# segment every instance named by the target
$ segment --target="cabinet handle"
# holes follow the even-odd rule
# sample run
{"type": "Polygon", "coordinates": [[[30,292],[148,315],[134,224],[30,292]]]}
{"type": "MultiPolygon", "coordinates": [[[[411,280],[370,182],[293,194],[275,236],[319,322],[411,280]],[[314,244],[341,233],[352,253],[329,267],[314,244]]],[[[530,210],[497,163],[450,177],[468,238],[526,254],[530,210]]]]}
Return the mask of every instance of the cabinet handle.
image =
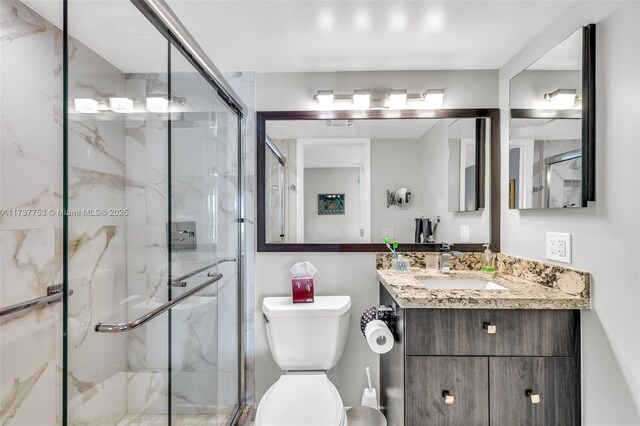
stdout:
{"type": "Polygon", "coordinates": [[[453,405],[455,401],[455,400],[454,396],[449,393],[449,391],[445,391],[447,390],[443,391],[442,396],[444,398],[445,404],[449,405],[453,405]]]}
{"type": "Polygon", "coordinates": [[[531,389],[527,389],[525,393],[528,398],[530,398],[532,404],[537,404],[541,402],[540,395],[538,394],[534,394],[532,390],[531,389]]]}
{"type": "Polygon", "coordinates": [[[483,329],[489,334],[496,334],[497,332],[497,326],[488,322],[484,322],[483,325],[483,329]]]}

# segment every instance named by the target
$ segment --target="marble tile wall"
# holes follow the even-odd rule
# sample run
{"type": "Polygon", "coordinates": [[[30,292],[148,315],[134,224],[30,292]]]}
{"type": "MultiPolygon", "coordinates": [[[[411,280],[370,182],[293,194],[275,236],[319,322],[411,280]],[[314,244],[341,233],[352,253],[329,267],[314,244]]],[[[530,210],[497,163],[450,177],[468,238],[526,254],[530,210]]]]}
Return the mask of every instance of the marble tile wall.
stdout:
{"type": "MultiPolygon", "coordinates": [[[[102,322],[123,322],[127,320],[127,225],[125,216],[111,214],[96,216],[81,213],[69,217],[69,287],[75,292],[69,299],[68,332],[68,419],[71,424],[114,424],[127,414],[126,382],[127,376],[127,335],[98,333],[94,331],[95,324],[102,322]]],[[[110,112],[95,114],[76,113],[71,107],[69,118],[69,172],[68,203],[71,212],[81,212],[85,209],[127,209],[126,144],[126,124],[123,115],[110,112]]],[[[102,99],[125,96],[125,74],[78,41],[71,38],[69,64],[69,97],[102,99]]]]}
{"type": "MultiPolygon", "coordinates": [[[[126,335],[97,334],[92,328],[99,322],[121,322],[138,316],[168,300],[168,272],[166,230],[168,197],[167,129],[161,117],[151,114],[77,114],[71,106],[69,132],[69,207],[72,212],[84,209],[127,209],[127,215],[88,216],[81,214],[69,218],[69,286],[74,292],[69,304],[69,424],[115,424],[128,414],[161,415],[167,413],[167,317],[159,317],[151,325],[126,335]]],[[[62,32],[18,1],[0,0],[0,134],[0,209],[62,209],[62,32]]],[[[174,275],[188,272],[219,257],[237,256],[237,151],[237,119],[219,102],[206,107],[196,106],[191,130],[174,131],[174,174],[172,178],[174,220],[194,220],[198,223],[200,249],[189,253],[174,253],[172,265],[174,275]]],[[[225,275],[219,285],[180,305],[173,313],[173,406],[176,414],[221,414],[237,402],[237,317],[234,307],[238,304],[237,263],[225,263],[218,268],[225,275]]],[[[53,304],[0,324],[0,425],[52,425],[61,423],[62,304],[53,304]]],[[[62,218],[57,213],[37,216],[0,215],[0,306],[5,306],[43,295],[47,286],[62,280],[62,218]]],[[[70,48],[70,98],[88,97],[103,100],[117,95],[142,100],[147,93],[167,93],[167,75],[124,73],[72,38],[70,48]]],[[[253,213],[253,132],[253,109],[244,123],[245,182],[248,196],[245,211],[253,213]]],[[[228,75],[253,105],[255,75],[248,72],[228,75]]],[[[246,214],[246,264],[253,265],[253,215],[246,214]]],[[[244,330],[249,352],[253,350],[252,318],[244,330]]],[[[187,84],[181,88],[197,104],[203,98],[187,84]]],[[[253,306],[252,285],[248,285],[247,306],[253,306]]],[[[190,287],[206,279],[203,274],[190,280],[190,287]]],[[[252,375],[248,373],[247,389],[253,389],[252,375]]],[[[247,373],[253,370],[252,357],[247,362],[247,373]]],[[[245,281],[253,283],[252,268],[245,281]]],[[[185,81],[200,75],[190,72],[185,81]]]]}
{"type": "MultiPolygon", "coordinates": [[[[126,196],[129,213],[126,218],[127,236],[127,260],[126,267],[127,303],[128,319],[135,319],[168,301],[168,269],[166,227],[168,212],[168,136],[165,118],[155,114],[129,114],[126,121],[126,196]]],[[[135,414],[166,414],[168,410],[167,396],[168,392],[168,315],[164,314],[142,327],[127,334],[127,344],[124,350],[127,358],[127,377],[124,392],[127,398],[127,412],[135,414]]],[[[168,91],[168,79],[166,74],[125,74],[126,97],[136,100],[144,100],[147,94],[158,93],[166,95],[168,91]]],[[[174,311],[174,321],[184,322],[187,304],[174,311]]]]}
{"type": "MultiPolygon", "coordinates": [[[[61,105],[62,94],[61,55],[62,38],[59,30],[20,2],[9,0],[0,0],[0,116],[0,209],[3,213],[0,217],[0,306],[7,306],[45,295],[47,286],[61,282],[60,242],[62,219],[48,210],[62,208],[61,154],[62,150],[61,105]],[[41,209],[39,214],[29,214],[29,209],[41,209]],[[20,213],[10,211],[19,208],[20,213]]],[[[5,317],[0,323],[0,425],[55,425],[61,422],[61,323],[62,305],[58,303],[33,310],[22,316],[5,317]]]]}

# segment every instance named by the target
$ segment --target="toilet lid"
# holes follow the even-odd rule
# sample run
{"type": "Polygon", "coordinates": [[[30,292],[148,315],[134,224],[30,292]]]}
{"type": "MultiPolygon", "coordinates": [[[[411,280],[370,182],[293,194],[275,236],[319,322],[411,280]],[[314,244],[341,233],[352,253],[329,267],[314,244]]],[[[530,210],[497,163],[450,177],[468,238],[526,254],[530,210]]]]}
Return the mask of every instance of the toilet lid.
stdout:
{"type": "Polygon", "coordinates": [[[259,404],[256,417],[256,426],[339,426],[343,424],[345,412],[341,398],[335,386],[330,382],[325,374],[288,374],[282,376],[265,394],[259,404]]]}

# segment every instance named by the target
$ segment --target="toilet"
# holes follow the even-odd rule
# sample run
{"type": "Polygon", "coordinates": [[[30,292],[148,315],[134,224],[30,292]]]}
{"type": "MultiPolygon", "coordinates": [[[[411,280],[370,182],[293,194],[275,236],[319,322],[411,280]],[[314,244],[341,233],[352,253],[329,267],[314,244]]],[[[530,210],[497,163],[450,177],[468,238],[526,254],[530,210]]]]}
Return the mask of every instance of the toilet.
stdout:
{"type": "Polygon", "coordinates": [[[262,307],[270,349],[275,362],[284,372],[278,380],[268,390],[262,398],[258,406],[255,422],[255,426],[346,426],[348,422],[342,400],[336,388],[327,377],[326,371],[334,367],[341,358],[347,340],[351,301],[349,296],[316,296],[314,303],[301,303],[293,304],[291,297],[268,297],[264,299],[262,307]]]}

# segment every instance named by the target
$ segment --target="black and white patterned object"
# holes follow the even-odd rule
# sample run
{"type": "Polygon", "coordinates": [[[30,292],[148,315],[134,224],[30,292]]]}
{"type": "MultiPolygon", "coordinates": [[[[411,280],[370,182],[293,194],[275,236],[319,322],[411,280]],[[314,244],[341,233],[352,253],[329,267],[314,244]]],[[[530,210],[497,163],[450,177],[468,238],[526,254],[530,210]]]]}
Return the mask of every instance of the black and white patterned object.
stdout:
{"type": "Polygon", "coordinates": [[[365,310],[362,315],[361,318],[361,330],[363,334],[364,337],[365,334],[365,329],[367,324],[372,321],[378,319],[378,315],[377,306],[373,307],[365,310]]]}

